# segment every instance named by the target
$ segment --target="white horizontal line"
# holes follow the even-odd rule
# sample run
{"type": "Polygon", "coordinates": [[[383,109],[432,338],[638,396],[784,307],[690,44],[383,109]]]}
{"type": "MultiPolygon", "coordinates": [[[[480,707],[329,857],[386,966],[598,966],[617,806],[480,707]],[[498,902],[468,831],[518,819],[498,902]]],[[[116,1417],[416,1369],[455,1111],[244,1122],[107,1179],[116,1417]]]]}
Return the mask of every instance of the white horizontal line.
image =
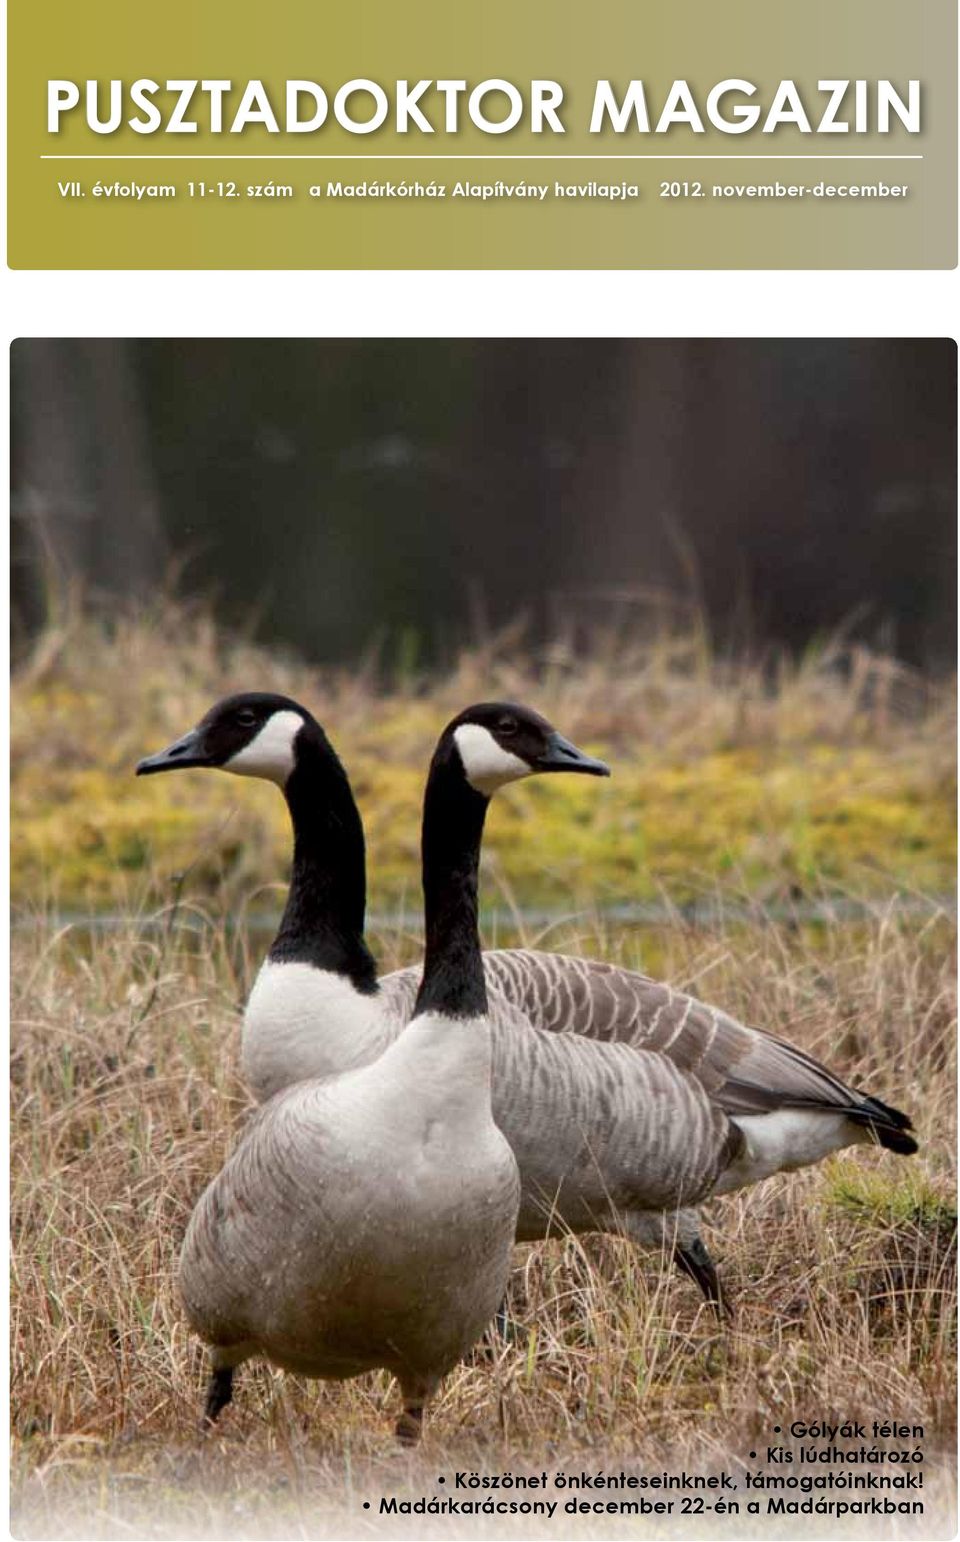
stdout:
{"type": "Polygon", "coordinates": [[[669,161],[880,161],[923,160],[923,154],[876,154],[846,155],[831,153],[820,155],[786,154],[605,154],[529,154],[519,153],[489,154],[322,154],[225,154],[212,152],[201,154],[41,154],[40,160],[95,160],[176,161],[209,160],[225,161],[278,160],[329,161],[445,161],[669,161]]]}

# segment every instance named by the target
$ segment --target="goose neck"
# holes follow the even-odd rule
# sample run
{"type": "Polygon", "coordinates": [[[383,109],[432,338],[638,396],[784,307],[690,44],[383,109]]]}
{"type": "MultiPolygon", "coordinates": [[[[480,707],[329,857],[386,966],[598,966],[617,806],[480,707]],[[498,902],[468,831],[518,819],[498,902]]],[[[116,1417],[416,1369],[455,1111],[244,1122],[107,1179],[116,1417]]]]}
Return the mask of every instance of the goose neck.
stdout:
{"type": "Polygon", "coordinates": [[[426,944],[423,976],[416,1007],[417,1013],[429,1010],[453,1017],[471,1017],[485,1014],[487,1005],[478,922],[478,864],[488,800],[469,785],[450,752],[443,756],[439,751],[432,764],[425,795],[422,837],[422,861],[426,944]]]}
{"type": "Polygon", "coordinates": [[[365,848],[362,824],[344,768],[318,727],[300,734],[296,762],[284,789],[293,829],[294,845],[292,874],[285,911],[269,954],[271,962],[302,962],[346,976],[359,991],[370,992],[376,989],[376,967],[363,939],[365,910],[365,848]]]}

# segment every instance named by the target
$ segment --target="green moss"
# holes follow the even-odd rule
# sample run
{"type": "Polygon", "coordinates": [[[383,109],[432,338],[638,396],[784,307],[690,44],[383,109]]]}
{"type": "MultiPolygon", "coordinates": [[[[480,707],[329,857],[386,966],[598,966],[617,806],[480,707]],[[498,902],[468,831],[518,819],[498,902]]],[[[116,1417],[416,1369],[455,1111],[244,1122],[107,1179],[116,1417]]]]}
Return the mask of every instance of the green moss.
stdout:
{"type": "Polygon", "coordinates": [[[301,697],[319,711],[349,770],[368,833],[371,905],[385,909],[419,897],[419,817],[424,773],[437,731],[462,701],[499,692],[532,699],[614,767],[609,784],[559,777],[532,780],[498,795],[491,810],[484,853],[486,901],[580,909],[605,902],[669,899],[678,903],[723,889],[762,898],[801,890],[848,889],[877,896],[897,889],[938,893],[951,891],[956,863],[954,731],[945,714],[917,727],[871,725],[843,698],[831,709],[832,680],[796,678],[777,695],[751,678],[691,677],[681,663],[625,677],[617,660],[581,666],[592,684],[557,684],[557,699],[523,660],[511,660],[505,680],[489,660],[467,660],[455,680],[380,697],[351,675],[326,681],[271,654],[226,642],[205,618],[123,621],[116,637],[84,621],[74,646],[59,649],[46,673],[13,681],[12,876],[15,902],[92,910],[166,897],[175,875],[187,872],[186,894],[238,901],[286,879],[290,836],[283,801],[267,786],[197,771],[145,782],[133,777],[135,760],[187,728],[218,694],[234,686],[257,684],[301,697]]]}
{"type": "MultiPolygon", "coordinates": [[[[740,889],[762,893],[836,885],[881,893],[893,886],[938,892],[950,889],[957,854],[952,799],[947,790],[925,787],[923,766],[889,761],[878,751],[844,754],[824,745],[789,753],[726,750],[687,760],[634,760],[609,752],[616,772],[609,785],[555,778],[514,787],[497,798],[489,816],[485,860],[487,891],[525,903],[573,905],[668,895],[683,902],[726,878],[740,889]]],[[[13,893],[21,901],[53,895],[62,906],[93,907],[119,903],[130,875],[149,875],[160,885],[189,867],[191,892],[211,892],[231,874],[253,887],[283,879],[287,868],[289,835],[283,803],[271,789],[201,772],[139,783],[126,767],[34,766],[24,760],[14,772],[13,893]]],[[[402,721],[388,721],[384,755],[373,744],[343,745],[368,830],[372,903],[387,906],[418,889],[418,826],[423,773],[422,732],[401,738],[402,721]]]]}
{"type": "Polygon", "coordinates": [[[824,1195],[824,1203],[828,1209],[856,1218],[858,1223],[871,1222],[881,1229],[911,1226],[927,1232],[936,1232],[948,1236],[957,1230],[958,1216],[955,1195],[941,1193],[923,1169],[876,1167],[868,1168],[842,1158],[834,1163],[824,1195]]]}

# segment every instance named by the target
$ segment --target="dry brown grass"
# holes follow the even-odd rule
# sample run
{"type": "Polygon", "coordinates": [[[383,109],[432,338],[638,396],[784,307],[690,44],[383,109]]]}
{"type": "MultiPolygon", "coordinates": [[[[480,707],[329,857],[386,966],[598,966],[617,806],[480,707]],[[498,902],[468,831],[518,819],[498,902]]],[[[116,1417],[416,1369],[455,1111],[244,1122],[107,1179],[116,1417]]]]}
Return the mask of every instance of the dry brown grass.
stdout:
{"type": "MultiPolygon", "coordinates": [[[[922,925],[891,907],[866,924],[829,931],[762,924],[726,931],[671,927],[655,938],[661,970],[751,1020],[782,1031],[915,1116],[923,1149],[912,1161],[862,1150],[709,1207],[709,1235],[738,1308],[735,1326],[720,1335],[689,1284],[618,1239],[566,1239],[518,1250],[512,1291],[520,1341],[463,1367],[444,1385],[419,1456],[399,1455],[389,1435],[395,1395],[384,1376],[329,1387],[246,1366],[219,1435],[202,1450],[195,1434],[202,1374],[200,1349],[187,1332],[172,1283],[176,1254],[192,1201],[227,1152],[248,1106],[237,1072],[237,1014],[250,961],[215,923],[200,938],[125,930],[103,936],[48,932],[42,923],[16,939],[13,1060],[14,1428],[19,1534],[369,1535],[362,1496],[440,1494],[438,1472],[602,1468],[753,1467],[746,1457],[794,1419],[891,1418],[924,1425],[928,1520],[899,1534],[945,1535],[953,1422],[955,1330],[954,1197],[954,993],[950,920],[941,915],[922,925]]],[[[551,942],[638,964],[643,933],[551,935],[551,942]]],[[[406,960],[416,941],[391,935],[376,939],[385,967],[406,960]]],[[[591,1520],[548,1534],[621,1535],[624,1522],[591,1520]]],[[[682,1534],[719,1532],[717,1518],[683,1522],[682,1534]]],[[[393,1535],[417,1535],[423,1520],[387,1524],[393,1535]]],[[[754,1534],[754,1522],[739,1521],[730,1534],[754,1534]]]]}

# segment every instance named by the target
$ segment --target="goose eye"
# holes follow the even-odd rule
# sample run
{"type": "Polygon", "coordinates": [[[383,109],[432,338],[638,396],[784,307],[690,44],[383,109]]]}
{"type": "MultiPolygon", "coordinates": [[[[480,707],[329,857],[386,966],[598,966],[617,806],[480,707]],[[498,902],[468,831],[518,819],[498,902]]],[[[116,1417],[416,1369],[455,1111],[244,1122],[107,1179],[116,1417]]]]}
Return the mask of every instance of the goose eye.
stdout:
{"type": "Polygon", "coordinates": [[[511,716],[503,716],[498,722],[498,732],[505,735],[511,735],[517,732],[518,728],[517,720],[511,716]]]}
{"type": "Polygon", "coordinates": [[[245,727],[253,726],[257,720],[255,712],[251,709],[239,709],[236,715],[236,719],[239,724],[245,727]]]}

